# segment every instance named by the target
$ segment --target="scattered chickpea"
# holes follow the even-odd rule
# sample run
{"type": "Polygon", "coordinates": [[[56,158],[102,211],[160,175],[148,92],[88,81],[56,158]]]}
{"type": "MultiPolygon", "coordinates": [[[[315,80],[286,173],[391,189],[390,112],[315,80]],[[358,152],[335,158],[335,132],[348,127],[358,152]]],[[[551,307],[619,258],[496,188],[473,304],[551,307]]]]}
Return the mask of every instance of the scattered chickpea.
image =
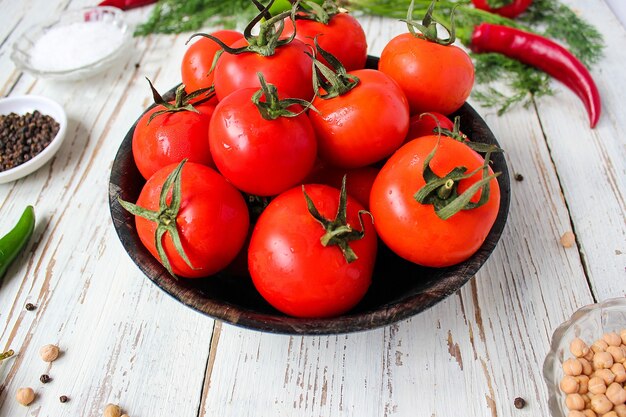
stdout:
{"type": "Polygon", "coordinates": [[[613,357],[609,352],[605,351],[603,352],[599,352],[594,355],[593,361],[593,365],[596,370],[601,369],[607,369],[612,367],[614,362],[613,357]]]}
{"type": "Polygon", "coordinates": [[[607,352],[610,353],[613,358],[614,363],[618,363],[622,362],[625,356],[624,351],[620,346],[615,346],[611,345],[607,348],[607,352]]]}
{"type": "Polygon", "coordinates": [[[26,388],[19,388],[16,393],[16,398],[17,402],[24,406],[27,406],[33,402],[35,398],[35,394],[32,388],[28,387],[24,387],[26,388]]]}
{"type": "Polygon", "coordinates": [[[565,401],[566,405],[569,410],[579,410],[581,411],[585,409],[585,404],[584,400],[580,394],[575,393],[573,394],[568,394],[565,401]]]}
{"type": "Polygon", "coordinates": [[[119,406],[114,404],[106,404],[108,405],[104,408],[103,417],[121,417],[121,410],[119,406]]]}
{"type": "Polygon", "coordinates": [[[624,404],[619,404],[621,405],[617,405],[613,408],[616,413],[618,417],[626,417],[626,405],[624,404]]]}
{"type": "Polygon", "coordinates": [[[610,384],[606,392],[606,397],[615,405],[623,404],[626,403],[626,390],[622,387],[620,383],[615,382],[610,384]]]}
{"type": "Polygon", "coordinates": [[[589,409],[585,409],[584,411],[583,409],[583,415],[584,413],[585,417],[597,417],[597,415],[593,410],[589,409]]]}
{"type": "Polygon", "coordinates": [[[42,360],[46,362],[52,362],[58,358],[60,351],[58,346],[50,344],[46,345],[44,345],[40,350],[40,355],[42,360]]]}
{"type": "Polygon", "coordinates": [[[583,340],[579,338],[574,338],[570,344],[570,351],[575,357],[579,358],[583,357],[588,353],[590,349],[589,348],[583,340]]]}
{"type": "Polygon", "coordinates": [[[565,375],[567,376],[564,376],[560,383],[560,387],[562,391],[566,394],[571,394],[579,392],[579,381],[574,377],[569,375],[565,375]]]}
{"type": "Polygon", "coordinates": [[[622,363],[615,363],[611,368],[612,373],[615,375],[615,382],[623,383],[626,382],[626,369],[622,363]]]}
{"type": "Polygon", "coordinates": [[[590,379],[588,376],[584,375],[579,375],[581,376],[574,377],[578,383],[578,393],[581,394],[587,394],[588,392],[588,384],[590,379]]]}
{"type": "Polygon", "coordinates": [[[583,368],[582,374],[583,372],[583,374],[588,376],[592,374],[593,370],[593,368],[591,364],[588,360],[583,358],[579,358],[578,361],[582,364],[583,368]]]}
{"type": "Polygon", "coordinates": [[[614,382],[615,378],[615,376],[611,370],[609,369],[601,369],[596,371],[594,375],[598,377],[602,378],[607,386],[614,382]]]}
{"type": "Polygon", "coordinates": [[[575,376],[577,376],[581,374],[583,370],[583,366],[577,359],[571,358],[570,358],[563,363],[563,369],[566,375],[575,376]]]}
{"type": "Polygon", "coordinates": [[[591,349],[594,353],[603,352],[608,348],[608,343],[601,339],[600,339],[598,340],[597,340],[592,344],[591,349]]]}
{"type": "Polygon", "coordinates": [[[610,346],[618,346],[622,343],[620,335],[615,332],[608,332],[610,333],[605,333],[603,336],[603,340],[610,346]]]}
{"type": "Polygon", "coordinates": [[[593,395],[593,397],[591,400],[591,406],[592,410],[601,415],[606,413],[612,410],[613,405],[609,399],[603,394],[593,395]]]}
{"type": "Polygon", "coordinates": [[[599,394],[603,394],[605,393],[607,388],[606,385],[605,381],[601,378],[596,376],[596,377],[591,378],[588,383],[588,391],[595,395],[599,394]]]}
{"type": "Polygon", "coordinates": [[[560,241],[561,245],[566,248],[571,248],[576,243],[576,239],[574,233],[570,231],[569,231],[567,232],[566,232],[561,236],[560,241]]]}

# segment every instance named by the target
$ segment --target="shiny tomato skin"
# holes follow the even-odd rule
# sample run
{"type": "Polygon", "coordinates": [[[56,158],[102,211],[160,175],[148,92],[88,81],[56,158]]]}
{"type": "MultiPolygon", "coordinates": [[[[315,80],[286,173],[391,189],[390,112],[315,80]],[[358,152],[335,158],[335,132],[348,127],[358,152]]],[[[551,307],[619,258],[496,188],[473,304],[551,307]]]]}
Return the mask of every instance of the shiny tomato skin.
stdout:
{"type": "MultiPolygon", "coordinates": [[[[325,230],[308,212],[301,187],[296,187],[282,194],[272,201],[260,217],[253,231],[248,256],[250,273],[257,290],[270,304],[283,313],[297,317],[320,318],[337,316],[351,309],[362,299],[371,283],[377,248],[377,238],[370,220],[364,217],[365,235],[363,239],[350,242],[350,246],[359,258],[355,262],[347,263],[340,249],[335,246],[323,247],[320,240],[325,230]]],[[[305,185],[306,190],[322,215],[331,219],[335,217],[339,199],[339,190],[325,185],[305,185]]],[[[348,195],[347,212],[348,224],[360,230],[358,212],[363,207],[348,195]]]]}
{"type": "Polygon", "coordinates": [[[261,196],[271,196],[276,195],[300,183],[311,170],[316,160],[317,145],[314,132],[305,113],[292,118],[280,117],[274,120],[265,120],[250,98],[259,88],[250,88],[236,91],[222,100],[217,106],[212,119],[209,131],[210,148],[216,165],[221,173],[235,186],[246,193],[261,196]]]}
{"type": "MultiPolygon", "coordinates": [[[[310,20],[302,19],[296,20],[296,38],[314,48],[314,36],[319,35],[317,39],[321,48],[329,52],[333,55],[343,64],[347,71],[351,71],[364,68],[367,57],[367,44],[365,32],[357,19],[346,13],[339,13],[331,18],[327,24],[310,20]]],[[[289,19],[285,19],[285,29],[282,35],[289,36],[293,33],[294,29],[293,22],[289,19]]],[[[323,58],[318,55],[318,59],[327,64],[323,58]]]]}
{"type": "MultiPolygon", "coordinates": [[[[182,244],[184,250],[195,269],[190,268],[176,251],[169,233],[164,234],[163,244],[174,273],[182,277],[195,278],[209,276],[223,269],[233,260],[244,244],[249,226],[248,210],[242,195],[216,171],[203,165],[187,162],[183,167],[181,174],[181,207],[177,217],[177,226],[182,244]]],[[[173,164],[163,168],[154,174],[144,185],[137,202],[139,206],[151,210],[158,210],[160,192],[167,177],[179,164],[173,164]]],[[[156,223],[137,216],[136,221],[137,231],[142,242],[155,258],[159,259],[155,244],[156,223]]]]}
{"type": "Polygon", "coordinates": [[[324,184],[339,189],[341,186],[344,174],[346,177],[346,190],[348,195],[352,197],[362,205],[365,209],[369,209],[369,199],[372,186],[375,179],[380,169],[372,166],[349,169],[333,167],[320,162],[307,177],[306,183],[324,184]]]}
{"type": "Polygon", "coordinates": [[[392,154],[403,142],[408,131],[409,115],[407,99],[399,87],[391,78],[379,71],[370,69],[364,69],[350,72],[361,80],[359,84],[346,94],[326,100],[316,96],[312,105],[319,111],[310,111],[309,116],[318,139],[319,158],[332,165],[345,168],[355,168],[370,165],[392,154]]]}
{"type": "Polygon", "coordinates": [[[397,82],[405,93],[410,104],[411,115],[432,111],[444,114],[449,114],[461,107],[471,92],[474,82],[474,67],[470,57],[460,48],[453,45],[443,46],[406,33],[393,38],[384,48],[379,61],[379,70],[387,74],[397,82]]]}
{"type": "Polygon", "coordinates": [[[454,127],[454,123],[449,118],[442,114],[435,112],[429,112],[420,114],[410,117],[409,130],[406,137],[406,142],[419,137],[434,135],[433,130],[438,126],[443,129],[446,129],[452,131],[454,127]]]}
{"type": "Polygon", "coordinates": [[[156,106],[144,114],[136,124],[133,135],[132,148],[134,160],[142,176],[147,180],[158,170],[173,163],[178,163],[186,158],[191,162],[196,162],[208,166],[214,166],[208,143],[208,132],[210,121],[216,106],[212,101],[194,106],[199,113],[184,111],[172,113],[165,113],[157,116],[149,123],[149,119],[153,113],[165,109],[161,106],[156,106]]]}
{"type": "MultiPolygon", "coordinates": [[[[467,259],[479,249],[489,232],[498,214],[500,199],[500,192],[497,180],[490,181],[490,198],[485,205],[469,210],[463,210],[444,221],[436,215],[432,205],[418,203],[412,196],[425,184],[422,174],[424,160],[437,144],[437,135],[423,137],[409,142],[397,151],[384,165],[374,183],[370,197],[370,209],[375,219],[375,227],[380,237],[391,250],[401,257],[417,264],[430,267],[444,267],[459,263],[467,259]]],[[[483,158],[461,142],[442,136],[440,145],[430,165],[434,173],[441,177],[446,175],[456,166],[465,166],[469,172],[484,164],[483,158]]],[[[482,171],[470,178],[460,181],[458,185],[460,193],[482,178],[482,171]]],[[[479,191],[471,201],[477,201],[480,195],[479,191]]]]}
{"type": "MultiPolygon", "coordinates": [[[[183,57],[181,65],[181,71],[182,81],[185,86],[185,90],[189,93],[204,88],[209,88],[213,83],[214,74],[211,71],[215,55],[221,48],[219,44],[208,38],[198,37],[187,49],[183,57]]],[[[228,45],[230,45],[243,38],[243,34],[239,32],[231,30],[221,30],[210,33],[228,45]]]]}
{"type": "MultiPolygon", "coordinates": [[[[275,54],[267,57],[251,52],[247,52],[237,55],[225,53],[219,59],[214,72],[215,90],[218,100],[222,100],[231,93],[237,90],[245,88],[258,88],[259,80],[257,73],[263,73],[267,83],[274,84],[282,95],[286,98],[299,98],[310,101],[313,97],[312,76],[312,58],[305,53],[311,53],[310,47],[295,38],[291,43],[276,48],[275,54]]],[[[230,46],[234,48],[248,45],[247,40],[243,39],[230,46]]]]}

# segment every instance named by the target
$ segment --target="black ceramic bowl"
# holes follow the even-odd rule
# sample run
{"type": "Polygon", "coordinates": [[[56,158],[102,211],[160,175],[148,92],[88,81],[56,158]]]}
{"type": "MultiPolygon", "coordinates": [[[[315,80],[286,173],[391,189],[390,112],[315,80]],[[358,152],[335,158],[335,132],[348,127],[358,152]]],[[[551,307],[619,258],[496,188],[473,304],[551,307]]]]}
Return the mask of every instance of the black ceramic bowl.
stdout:
{"type": "MultiPolygon", "coordinates": [[[[380,244],[372,285],[364,298],[353,310],[339,317],[327,319],[302,319],[289,317],[272,308],[256,291],[249,277],[244,279],[223,273],[201,279],[173,279],[164,268],[145,248],[138,237],[133,216],[122,208],[117,201],[118,196],[127,201],[135,202],[145,182],[134,162],[131,148],[134,125],[123,140],[113,164],[109,187],[109,201],[113,224],[122,243],[131,258],[150,280],[167,293],[182,303],[208,316],[239,326],[267,332],[291,334],[335,334],[366,330],[390,324],[417,314],[449,296],[466,283],[480,268],[491,254],[499,239],[507,219],[510,197],[510,184],[507,166],[502,154],[492,155],[492,170],[503,172],[498,178],[501,194],[501,201],[497,219],[485,241],[478,251],[465,262],[446,268],[431,268],[421,267],[401,259],[389,250],[384,244],[380,244]]],[[[461,116],[461,130],[475,141],[499,145],[488,127],[478,114],[466,103],[454,114],[461,116]]],[[[369,57],[367,67],[376,68],[377,58],[369,57]]]]}

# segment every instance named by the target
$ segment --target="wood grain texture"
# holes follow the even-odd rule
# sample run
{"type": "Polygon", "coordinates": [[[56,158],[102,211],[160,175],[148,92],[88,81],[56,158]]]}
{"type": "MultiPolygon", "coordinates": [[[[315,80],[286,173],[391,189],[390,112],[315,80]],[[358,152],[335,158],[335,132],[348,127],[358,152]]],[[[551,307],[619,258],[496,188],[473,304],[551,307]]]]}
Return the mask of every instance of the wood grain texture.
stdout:
{"type": "MultiPolygon", "coordinates": [[[[26,203],[35,205],[39,221],[32,242],[0,287],[0,349],[12,347],[19,355],[0,366],[0,416],[99,416],[106,402],[119,402],[131,416],[174,415],[184,417],[207,416],[449,416],[547,416],[547,394],[539,371],[552,330],[578,307],[594,299],[624,294],[624,262],[625,247],[623,213],[624,177],[624,148],[622,98],[626,90],[619,68],[623,60],[623,29],[601,1],[568,0],[608,34],[617,34],[594,74],[603,93],[604,115],[596,131],[589,131],[584,110],[575,96],[556,84],[557,96],[541,100],[535,109],[516,109],[500,119],[490,109],[479,109],[505,150],[510,173],[523,173],[525,181],[513,183],[510,216],[500,244],[476,277],[452,297],[414,318],[377,330],[341,336],[290,337],[250,331],[215,322],[170,299],[145,278],[124,252],[111,225],[106,196],[109,170],[122,137],[151,99],[143,77],[149,76],[161,90],[179,82],[179,63],[187,36],[156,36],[134,40],[134,53],[125,66],[86,83],[54,84],[17,72],[9,58],[11,41],[30,25],[63,9],[91,5],[89,1],[0,0],[0,95],[33,93],[52,97],[64,105],[71,120],[67,140],[53,161],[31,176],[0,187],[0,209],[3,219],[17,219],[26,203]],[[36,354],[44,343],[59,343],[65,354],[49,367],[36,354]],[[35,387],[39,397],[29,409],[16,404],[12,397],[19,386],[35,387]],[[562,233],[574,226],[580,248],[563,248],[558,241],[562,233]],[[522,411],[513,408],[513,398],[523,396],[529,404],[522,411]],[[54,379],[45,386],[37,381],[43,371],[54,379]],[[31,313],[22,308],[26,302],[34,302],[39,308],[31,313]],[[590,171],[582,179],[580,162],[589,162],[590,171]],[[71,401],[61,405],[58,395],[68,395],[71,401]]],[[[376,55],[393,35],[404,31],[403,25],[389,19],[362,18],[372,54],[376,55]]],[[[126,13],[135,22],[144,19],[150,8],[126,13]]]]}

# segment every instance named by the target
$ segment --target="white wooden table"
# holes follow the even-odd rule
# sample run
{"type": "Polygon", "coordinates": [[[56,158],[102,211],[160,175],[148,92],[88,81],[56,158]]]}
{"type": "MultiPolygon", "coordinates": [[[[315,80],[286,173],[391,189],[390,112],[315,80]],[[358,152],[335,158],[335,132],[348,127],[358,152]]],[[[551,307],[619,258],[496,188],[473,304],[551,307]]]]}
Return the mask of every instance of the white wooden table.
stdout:
{"type": "MultiPolygon", "coordinates": [[[[553,330],[577,308],[597,300],[626,295],[626,111],[624,107],[626,92],[626,32],[604,0],[564,0],[606,34],[606,57],[592,70],[603,99],[603,114],[596,129],[590,131],[584,107],[573,93],[555,81],[555,96],[539,99],[531,109],[518,108],[499,118],[492,110],[478,108],[503,146],[511,173],[523,173],[523,182],[512,181],[512,199],[508,223],[498,247],[477,276],[455,294],[429,310],[403,322],[368,332],[324,337],[293,337],[260,333],[220,323],[186,308],[155,287],[134,265],[119,243],[110,219],[107,197],[109,169],[124,134],[152,99],[143,77],[147,76],[163,91],[179,82],[179,63],[187,36],[151,36],[134,40],[134,55],[124,65],[85,83],[60,84],[36,79],[17,70],[9,57],[12,43],[30,26],[68,9],[95,4],[87,0],[0,0],[0,96],[35,94],[52,97],[65,107],[70,121],[67,140],[54,160],[36,173],[14,183],[0,185],[0,234],[9,230],[27,204],[35,205],[38,221],[31,244],[0,285],[0,350],[14,349],[19,355],[0,366],[0,417],[99,416],[106,403],[119,403],[131,417],[174,416],[182,417],[379,416],[547,416],[547,392],[540,370],[553,330]],[[64,354],[50,366],[39,359],[39,347],[48,343],[59,344],[64,354]],[[33,386],[38,399],[27,409],[14,401],[17,388],[33,386]],[[577,245],[568,249],[561,246],[558,238],[569,230],[577,235],[577,245]],[[523,397],[528,405],[519,411],[512,406],[515,397],[523,397]],[[40,384],[39,375],[48,373],[53,381],[40,384]],[[36,304],[36,311],[25,311],[25,303],[36,304]],[[61,394],[71,398],[65,405],[58,401],[61,394]]],[[[400,22],[378,18],[362,18],[372,54],[377,55],[392,36],[406,29],[400,22]]],[[[150,8],[127,13],[133,23],[144,20],[150,8]]],[[[623,0],[614,0],[614,7],[624,7],[623,0]]]]}

